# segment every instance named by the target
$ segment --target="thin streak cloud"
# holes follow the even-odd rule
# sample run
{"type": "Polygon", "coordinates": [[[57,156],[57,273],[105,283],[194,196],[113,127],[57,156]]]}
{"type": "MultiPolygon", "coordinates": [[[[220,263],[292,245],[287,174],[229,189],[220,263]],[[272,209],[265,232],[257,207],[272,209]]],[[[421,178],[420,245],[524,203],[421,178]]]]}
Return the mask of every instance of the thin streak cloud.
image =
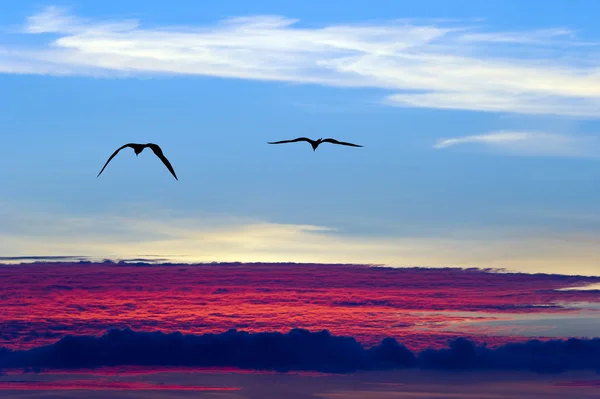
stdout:
{"type": "Polygon", "coordinates": [[[437,149],[443,149],[451,147],[471,144],[482,146],[502,152],[510,154],[540,156],[592,157],[594,158],[600,156],[600,147],[596,138],[592,136],[575,136],[551,133],[535,132],[507,131],[499,131],[477,135],[472,135],[452,138],[440,139],[433,147],[437,149]]]}
{"type": "Polygon", "coordinates": [[[189,215],[179,217],[162,215],[157,209],[151,216],[84,215],[76,218],[52,213],[21,214],[14,209],[0,212],[0,252],[6,256],[18,256],[24,254],[57,256],[76,253],[97,257],[135,258],[140,254],[152,253],[174,261],[279,262],[384,264],[394,266],[428,266],[433,267],[464,266],[503,268],[528,272],[564,272],[564,263],[575,265],[569,272],[574,274],[597,275],[599,237],[593,233],[568,234],[536,228],[517,228],[504,231],[482,229],[454,231],[451,237],[438,231],[423,236],[399,235],[388,237],[347,234],[329,226],[287,224],[241,218],[205,218],[189,215]]]}
{"type": "MultiPolygon", "coordinates": [[[[577,41],[571,31],[563,27],[517,31],[488,31],[465,22],[463,27],[442,22],[398,20],[387,23],[353,24],[332,24],[315,28],[298,27],[298,20],[272,15],[238,17],[205,25],[189,26],[170,26],[146,28],[137,20],[101,21],[77,17],[60,8],[50,7],[29,17],[20,34],[39,36],[43,41],[35,45],[0,45],[0,73],[19,74],[79,75],[101,77],[164,75],[203,76],[325,85],[329,86],[379,88],[390,92],[382,95],[385,103],[397,106],[535,114],[549,114],[596,118],[600,113],[600,75],[597,70],[595,44],[577,41]]],[[[2,43],[10,43],[11,35],[6,35],[2,43]]]]}

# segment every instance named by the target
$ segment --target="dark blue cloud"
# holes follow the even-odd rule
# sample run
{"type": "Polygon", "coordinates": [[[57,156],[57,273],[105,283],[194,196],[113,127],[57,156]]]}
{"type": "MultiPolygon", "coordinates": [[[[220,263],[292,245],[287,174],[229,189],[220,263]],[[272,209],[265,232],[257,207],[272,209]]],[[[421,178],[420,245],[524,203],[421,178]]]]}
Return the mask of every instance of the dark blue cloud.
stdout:
{"type": "MultiPolygon", "coordinates": [[[[276,333],[250,333],[233,330],[220,334],[186,335],[180,333],[136,332],[129,329],[119,330],[115,329],[100,337],[86,336],[68,336],[53,344],[24,351],[4,351],[0,356],[0,367],[85,368],[125,365],[195,366],[210,367],[233,367],[284,371],[291,370],[310,370],[328,372],[349,372],[357,370],[376,368],[380,364],[387,368],[400,366],[398,354],[389,359],[385,352],[365,350],[354,338],[333,336],[327,331],[312,333],[305,330],[295,329],[286,334],[276,333]]],[[[406,354],[407,366],[414,362],[414,356],[403,346],[396,344],[389,347],[395,352],[406,354]]]]}
{"type": "Polygon", "coordinates": [[[577,339],[541,341],[535,340],[519,343],[508,343],[495,348],[489,348],[484,345],[479,346],[464,338],[460,338],[450,342],[449,348],[424,350],[419,355],[419,363],[422,367],[442,369],[499,370],[525,370],[539,372],[562,372],[580,370],[600,370],[600,339],[577,339]]]}
{"type": "Polygon", "coordinates": [[[0,256],[0,261],[9,261],[13,262],[20,261],[35,261],[33,262],[40,261],[71,261],[84,260],[88,258],[84,256],[18,256],[14,257],[0,256]]]}
{"type": "Polygon", "coordinates": [[[539,372],[558,372],[578,370],[600,370],[600,339],[577,339],[544,341],[533,340],[521,343],[510,343],[494,348],[476,344],[466,339],[460,338],[450,342],[448,348],[426,350],[415,354],[392,338],[386,338],[380,344],[367,349],[351,337],[332,336],[328,331],[313,332],[296,328],[285,334],[272,332],[254,333],[232,330],[219,334],[185,335],[180,333],[146,332],[137,332],[130,329],[112,329],[102,336],[67,336],[53,344],[15,352],[5,348],[0,348],[0,368],[27,368],[66,369],[93,368],[107,366],[162,366],[235,367],[246,369],[288,371],[299,370],[346,373],[361,370],[384,370],[414,367],[450,370],[524,370],[539,372]]]}

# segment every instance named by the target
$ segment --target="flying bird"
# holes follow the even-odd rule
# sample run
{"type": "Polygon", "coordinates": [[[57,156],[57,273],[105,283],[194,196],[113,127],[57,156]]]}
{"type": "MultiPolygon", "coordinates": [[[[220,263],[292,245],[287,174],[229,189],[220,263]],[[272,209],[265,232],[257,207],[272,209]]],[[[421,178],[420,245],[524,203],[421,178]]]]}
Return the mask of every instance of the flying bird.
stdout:
{"type": "Polygon", "coordinates": [[[163,163],[168,169],[177,181],[178,179],[172,166],[168,159],[164,155],[160,147],[156,144],[152,143],[142,144],[133,143],[129,143],[122,146],[115,151],[109,158],[100,172],[97,176],[98,178],[110,161],[123,149],[127,147],[131,147],[134,151],[137,157],[146,147],[151,149],[154,153],[163,163]]]}
{"type": "Polygon", "coordinates": [[[268,142],[268,144],[277,144],[290,143],[302,141],[305,141],[311,144],[314,152],[321,143],[329,143],[348,146],[359,147],[363,147],[363,146],[347,142],[343,142],[330,138],[323,139],[321,138],[314,140],[304,137],[300,137],[292,140],[285,140],[274,142],[268,142]]]}

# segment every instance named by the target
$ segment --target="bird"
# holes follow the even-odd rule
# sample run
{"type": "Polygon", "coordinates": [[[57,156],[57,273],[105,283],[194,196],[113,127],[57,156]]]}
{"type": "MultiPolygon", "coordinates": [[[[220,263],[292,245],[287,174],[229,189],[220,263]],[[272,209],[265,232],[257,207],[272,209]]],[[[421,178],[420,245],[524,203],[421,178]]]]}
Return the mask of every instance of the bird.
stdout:
{"type": "Polygon", "coordinates": [[[98,178],[110,161],[123,149],[127,147],[131,147],[134,151],[137,156],[147,147],[151,149],[154,153],[163,163],[168,169],[178,182],[178,179],[174,170],[170,162],[164,155],[161,149],[157,144],[151,143],[143,144],[133,143],[129,143],[122,146],[115,151],[109,158],[100,172],[97,176],[98,178]]]}
{"type": "Polygon", "coordinates": [[[289,140],[285,140],[274,142],[268,142],[268,144],[278,144],[298,142],[301,141],[305,141],[311,144],[314,152],[321,143],[329,143],[348,146],[359,147],[363,147],[363,146],[347,142],[343,142],[336,140],[332,138],[328,138],[324,139],[320,138],[316,140],[311,139],[306,137],[300,137],[295,139],[289,140]]]}

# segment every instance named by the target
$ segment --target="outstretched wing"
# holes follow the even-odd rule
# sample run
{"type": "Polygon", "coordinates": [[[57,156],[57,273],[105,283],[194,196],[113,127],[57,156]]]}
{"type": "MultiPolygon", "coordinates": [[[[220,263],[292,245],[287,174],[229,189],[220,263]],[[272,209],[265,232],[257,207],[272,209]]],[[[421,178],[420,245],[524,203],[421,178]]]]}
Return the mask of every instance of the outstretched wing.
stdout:
{"type": "Polygon", "coordinates": [[[357,147],[364,147],[361,145],[359,145],[347,142],[343,142],[336,140],[332,138],[327,138],[321,141],[325,143],[325,142],[334,144],[350,146],[357,147]]]}
{"type": "Polygon", "coordinates": [[[160,147],[156,144],[149,143],[147,145],[154,153],[163,163],[168,169],[174,177],[177,181],[178,179],[174,170],[171,164],[167,158],[164,155],[160,147]]]}
{"type": "Polygon", "coordinates": [[[129,147],[133,148],[134,143],[130,143],[126,144],[117,149],[109,158],[102,169],[97,176],[98,178],[110,161],[123,149],[127,147],[129,147]]]}
{"type": "Polygon", "coordinates": [[[285,140],[274,142],[268,142],[268,144],[277,144],[290,143],[302,141],[306,141],[310,143],[312,142],[312,140],[308,138],[304,137],[300,137],[292,140],[285,140]]]}

